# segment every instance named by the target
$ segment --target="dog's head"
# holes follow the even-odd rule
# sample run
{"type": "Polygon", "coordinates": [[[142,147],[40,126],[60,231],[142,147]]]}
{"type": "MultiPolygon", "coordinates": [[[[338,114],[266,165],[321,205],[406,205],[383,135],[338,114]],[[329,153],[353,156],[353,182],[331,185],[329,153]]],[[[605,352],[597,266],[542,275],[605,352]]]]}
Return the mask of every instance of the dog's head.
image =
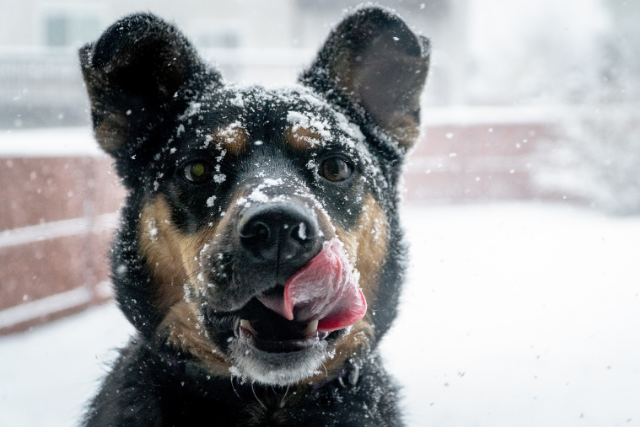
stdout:
{"type": "Polygon", "coordinates": [[[396,211],[396,187],[401,160],[417,138],[419,123],[419,98],[428,70],[428,40],[413,33],[398,17],[380,8],[365,8],[350,15],[333,31],[312,66],[302,75],[299,86],[275,90],[224,84],[219,73],[200,60],[191,45],[175,27],[149,14],[130,15],[111,26],[96,43],[84,47],[80,54],[91,105],[95,135],[102,148],[115,158],[117,171],[130,192],[123,214],[123,225],[114,248],[113,267],[117,298],[124,312],[145,336],[176,347],[204,363],[216,375],[237,374],[263,383],[284,385],[337,374],[349,358],[355,364],[387,329],[394,315],[400,283],[402,249],[396,211]]]}

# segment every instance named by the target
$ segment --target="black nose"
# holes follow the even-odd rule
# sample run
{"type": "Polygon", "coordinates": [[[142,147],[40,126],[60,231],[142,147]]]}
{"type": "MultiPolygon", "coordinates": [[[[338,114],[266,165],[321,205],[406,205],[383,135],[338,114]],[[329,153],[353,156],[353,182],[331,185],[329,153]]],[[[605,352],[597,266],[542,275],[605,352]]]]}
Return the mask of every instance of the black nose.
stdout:
{"type": "Polygon", "coordinates": [[[313,212],[305,206],[292,203],[269,203],[250,206],[241,216],[237,228],[242,247],[249,253],[252,261],[262,264],[267,263],[279,269],[288,270],[295,270],[303,266],[318,252],[319,242],[317,219],[313,212]]]}

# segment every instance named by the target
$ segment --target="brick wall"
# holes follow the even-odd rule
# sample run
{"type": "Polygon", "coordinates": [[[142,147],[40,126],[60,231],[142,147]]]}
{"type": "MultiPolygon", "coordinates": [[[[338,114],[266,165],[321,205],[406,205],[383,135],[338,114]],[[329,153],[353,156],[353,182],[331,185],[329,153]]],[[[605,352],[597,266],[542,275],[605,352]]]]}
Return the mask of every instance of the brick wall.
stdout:
{"type": "Polygon", "coordinates": [[[118,224],[117,212],[125,193],[111,169],[111,160],[95,149],[88,132],[83,134],[81,149],[67,155],[53,156],[34,146],[33,141],[43,137],[39,132],[26,131],[11,138],[0,138],[0,335],[26,329],[31,326],[80,310],[109,298],[109,274],[106,261],[109,250],[109,243],[118,224]]]}
{"type": "Polygon", "coordinates": [[[557,127],[547,124],[529,123],[503,124],[442,124],[430,126],[426,129],[424,138],[411,154],[405,173],[406,199],[412,201],[451,202],[504,200],[523,200],[556,198],[554,194],[546,193],[536,186],[533,176],[541,165],[537,148],[541,141],[547,142],[557,139],[557,127]]]}

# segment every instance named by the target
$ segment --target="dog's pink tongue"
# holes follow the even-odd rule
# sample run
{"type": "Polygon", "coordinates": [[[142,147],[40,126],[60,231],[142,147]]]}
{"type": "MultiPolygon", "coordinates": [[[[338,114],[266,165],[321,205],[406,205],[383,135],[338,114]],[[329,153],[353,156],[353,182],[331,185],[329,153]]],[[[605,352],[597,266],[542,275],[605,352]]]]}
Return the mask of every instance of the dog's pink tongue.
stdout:
{"type": "Polygon", "coordinates": [[[365,316],[367,308],[366,300],[358,284],[358,280],[352,272],[342,244],[339,239],[335,238],[324,243],[323,250],[302,269],[292,276],[285,285],[284,300],[264,297],[258,297],[263,304],[290,320],[294,320],[294,308],[296,320],[303,321],[318,320],[318,331],[328,332],[340,329],[353,324],[365,316]]]}

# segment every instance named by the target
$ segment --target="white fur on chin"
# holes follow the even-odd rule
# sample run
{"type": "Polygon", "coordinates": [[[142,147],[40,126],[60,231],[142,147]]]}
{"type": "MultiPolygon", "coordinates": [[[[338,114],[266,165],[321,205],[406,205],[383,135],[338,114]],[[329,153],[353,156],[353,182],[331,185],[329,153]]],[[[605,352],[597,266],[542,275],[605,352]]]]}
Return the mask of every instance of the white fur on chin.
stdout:
{"type": "Polygon", "coordinates": [[[294,384],[304,380],[318,373],[321,365],[330,355],[327,341],[320,340],[309,348],[295,352],[285,353],[269,353],[256,348],[243,338],[235,338],[230,345],[233,366],[231,370],[232,375],[241,377],[260,384],[284,386],[294,384]]]}

